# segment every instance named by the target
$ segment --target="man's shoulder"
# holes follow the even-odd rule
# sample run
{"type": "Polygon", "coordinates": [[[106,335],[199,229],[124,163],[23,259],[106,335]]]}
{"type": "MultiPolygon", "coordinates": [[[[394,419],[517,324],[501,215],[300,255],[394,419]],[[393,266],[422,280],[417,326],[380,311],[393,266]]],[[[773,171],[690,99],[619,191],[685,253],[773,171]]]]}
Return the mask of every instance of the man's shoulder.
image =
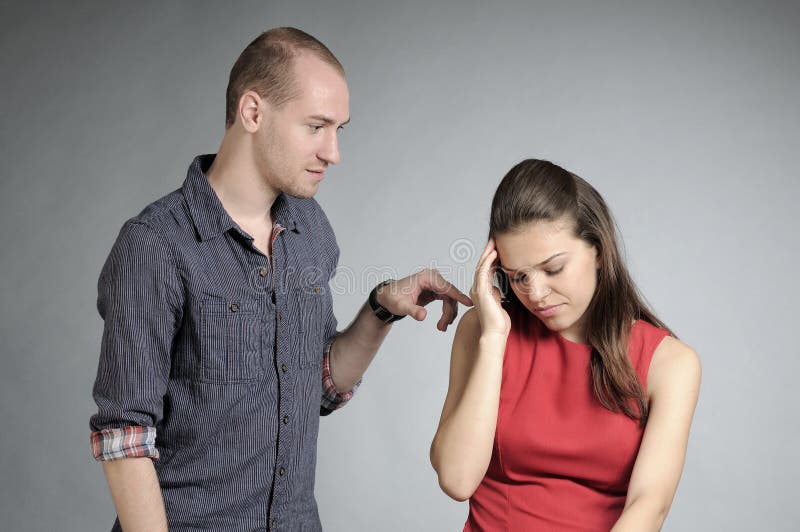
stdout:
{"type": "Polygon", "coordinates": [[[173,217],[175,210],[183,205],[184,201],[182,189],[177,189],[143,207],[143,210],[130,220],[150,225],[157,225],[163,223],[165,219],[173,217]]]}
{"type": "Polygon", "coordinates": [[[109,257],[121,256],[131,261],[135,257],[143,258],[148,257],[164,257],[169,255],[167,243],[173,239],[177,225],[175,211],[181,201],[180,190],[170,193],[150,203],[138,214],[128,219],[122,224],[109,257]]]}
{"type": "Polygon", "coordinates": [[[175,226],[180,213],[183,209],[185,201],[182,193],[182,189],[178,189],[146,205],[137,215],[127,220],[124,225],[134,224],[138,224],[147,226],[160,233],[166,232],[175,226]]]}
{"type": "Polygon", "coordinates": [[[185,224],[180,221],[186,217],[181,214],[184,200],[180,188],[152,202],[146,206],[136,215],[125,220],[118,233],[109,256],[109,260],[114,257],[121,257],[127,261],[155,260],[160,261],[169,259],[173,254],[168,250],[179,240],[185,224]]]}

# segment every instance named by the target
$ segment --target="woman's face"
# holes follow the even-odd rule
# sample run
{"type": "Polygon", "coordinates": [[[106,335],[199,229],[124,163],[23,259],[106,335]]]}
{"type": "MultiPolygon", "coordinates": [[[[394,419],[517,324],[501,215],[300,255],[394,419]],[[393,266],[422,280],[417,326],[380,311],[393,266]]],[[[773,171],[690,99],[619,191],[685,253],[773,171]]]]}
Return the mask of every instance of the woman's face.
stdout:
{"type": "Polygon", "coordinates": [[[573,231],[574,224],[570,219],[563,218],[553,221],[543,221],[530,223],[518,231],[500,234],[495,237],[500,267],[507,274],[511,288],[522,304],[549,328],[573,342],[586,343],[584,327],[584,316],[597,286],[598,255],[595,247],[574,236],[573,231]]]}

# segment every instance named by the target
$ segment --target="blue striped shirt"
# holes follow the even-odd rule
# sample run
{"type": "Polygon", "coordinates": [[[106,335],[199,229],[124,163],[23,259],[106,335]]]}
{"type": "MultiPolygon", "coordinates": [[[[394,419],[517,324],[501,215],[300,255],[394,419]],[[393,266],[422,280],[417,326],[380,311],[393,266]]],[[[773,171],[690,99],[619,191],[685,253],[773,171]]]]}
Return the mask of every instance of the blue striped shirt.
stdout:
{"type": "MultiPolygon", "coordinates": [[[[204,175],[214,158],[213,154],[195,158],[180,189],[147,206],[139,215],[125,223],[102,270],[98,285],[98,309],[104,321],[101,355],[93,395],[99,409],[89,423],[98,438],[114,433],[103,444],[123,445],[132,427],[142,427],[150,439],[139,442],[153,457],[171,530],[321,530],[313,491],[319,418],[343,403],[342,397],[324,393],[322,382],[323,357],[337,332],[328,283],[337,265],[339,251],[332,228],[317,201],[279,195],[272,208],[272,219],[284,229],[274,236],[272,260],[253,245],[253,240],[228,215],[204,175]]],[[[125,456],[124,449],[109,449],[108,457],[125,456]]]]}

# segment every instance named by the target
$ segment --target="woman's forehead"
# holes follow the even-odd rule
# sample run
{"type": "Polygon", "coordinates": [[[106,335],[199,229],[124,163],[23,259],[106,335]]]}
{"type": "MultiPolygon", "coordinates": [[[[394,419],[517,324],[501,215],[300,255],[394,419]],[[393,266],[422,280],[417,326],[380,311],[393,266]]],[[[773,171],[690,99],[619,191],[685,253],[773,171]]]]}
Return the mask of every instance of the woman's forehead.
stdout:
{"type": "Polygon", "coordinates": [[[498,253],[504,268],[512,269],[535,266],[557,255],[565,254],[573,250],[581,241],[574,235],[571,224],[558,221],[542,221],[528,224],[514,232],[504,233],[496,237],[498,253]]]}

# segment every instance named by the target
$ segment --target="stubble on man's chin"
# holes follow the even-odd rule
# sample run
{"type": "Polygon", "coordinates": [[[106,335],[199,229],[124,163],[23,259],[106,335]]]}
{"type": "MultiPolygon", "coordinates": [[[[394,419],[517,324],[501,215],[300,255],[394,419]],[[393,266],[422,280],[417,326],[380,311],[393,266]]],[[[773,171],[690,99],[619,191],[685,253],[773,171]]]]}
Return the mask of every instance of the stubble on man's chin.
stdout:
{"type": "Polygon", "coordinates": [[[293,187],[284,191],[285,194],[294,198],[299,199],[309,199],[314,197],[318,190],[318,187],[310,187],[305,189],[297,187],[293,187]]]}

